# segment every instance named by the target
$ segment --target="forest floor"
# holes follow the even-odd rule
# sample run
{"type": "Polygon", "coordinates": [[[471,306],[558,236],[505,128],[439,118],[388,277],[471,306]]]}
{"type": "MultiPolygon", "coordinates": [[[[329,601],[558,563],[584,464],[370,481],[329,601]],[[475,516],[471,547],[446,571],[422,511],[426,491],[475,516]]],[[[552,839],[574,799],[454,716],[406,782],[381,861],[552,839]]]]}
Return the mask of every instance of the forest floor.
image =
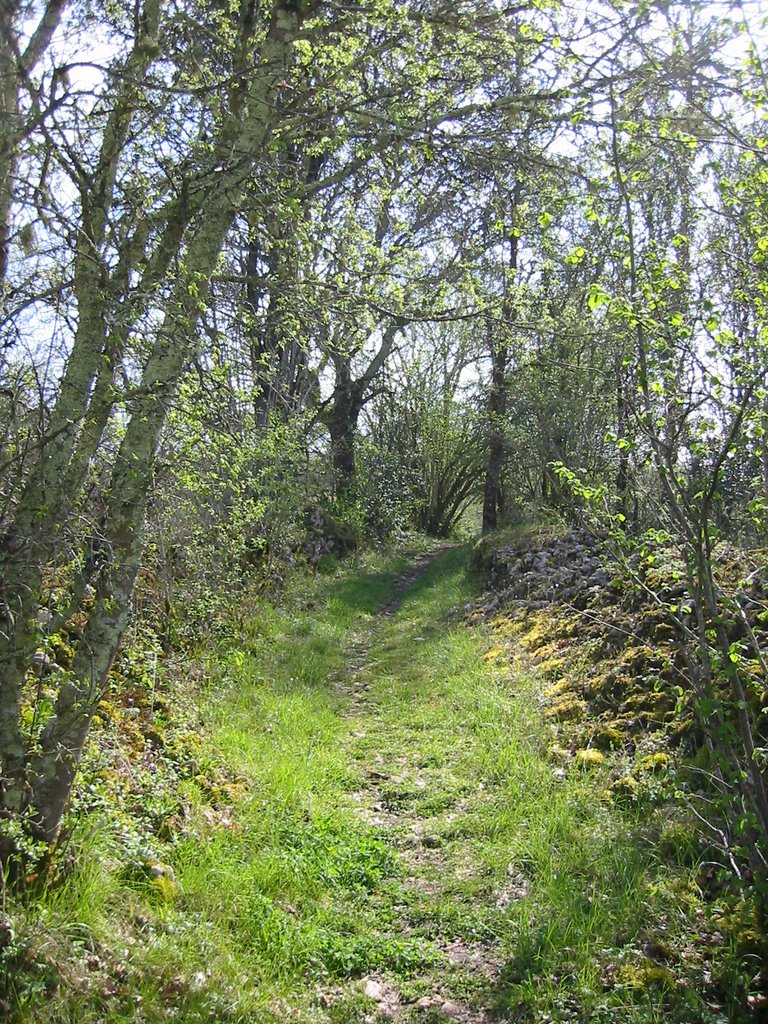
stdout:
{"type": "Polygon", "coordinates": [[[356,1024],[519,1021],[739,1022],[742,993],[733,988],[735,950],[712,923],[695,880],[699,866],[661,856],[647,817],[619,807],[606,796],[601,767],[560,768],[547,758],[549,730],[541,716],[538,680],[520,658],[498,658],[490,627],[468,625],[465,617],[478,590],[464,547],[447,546],[410,558],[393,558],[295,588],[280,610],[264,604],[255,609],[236,650],[206,661],[196,765],[179,787],[184,803],[149,874],[124,870],[118,842],[97,829],[81,842],[78,868],[67,883],[47,890],[12,921],[21,955],[6,959],[8,1006],[21,1022],[278,1022],[356,1024]]]}

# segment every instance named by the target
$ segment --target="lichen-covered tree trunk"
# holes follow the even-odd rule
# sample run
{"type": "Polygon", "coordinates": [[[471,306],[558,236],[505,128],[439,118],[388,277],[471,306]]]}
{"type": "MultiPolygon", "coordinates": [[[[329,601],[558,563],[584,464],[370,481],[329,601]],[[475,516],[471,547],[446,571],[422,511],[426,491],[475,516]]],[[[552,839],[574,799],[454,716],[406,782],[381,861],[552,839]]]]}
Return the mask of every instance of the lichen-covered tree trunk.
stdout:
{"type": "Polygon", "coordinates": [[[50,844],[57,838],[91,720],[103,694],[105,682],[129,618],[131,597],[140,562],[145,509],[156,454],[170,402],[180,377],[196,350],[197,322],[227,233],[239,208],[240,195],[253,165],[263,151],[276,121],[274,96],[293,58],[291,45],[302,18],[292,4],[277,2],[273,10],[270,30],[244,100],[225,122],[212,154],[221,174],[202,211],[190,225],[184,240],[184,266],[190,268],[178,276],[168,300],[164,321],[151,350],[116,459],[109,487],[109,500],[101,530],[101,567],[95,579],[96,596],[76,654],[69,679],[63,684],[28,774],[29,803],[39,836],[50,844]]]}
{"type": "MultiPolygon", "coordinates": [[[[113,200],[116,171],[137,103],[140,87],[150,59],[146,41],[157,37],[161,0],[146,0],[141,30],[127,64],[133,75],[115,99],[105,130],[94,177],[83,190],[82,213],[75,252],[73,289],[78,313],[77,328],[54,406],[37,454],[18,499],[12,520],[0,542],[0,594],[4,620],[0,635],[0,814],[9,816],[22,812],[29,799],[28,759],[21,727],[22,688],[40,636],[36,619],[45,571],[61,542],[62,531],[71,513],[79,479],[98,445],[109,415],[102,408],[96,418],[88,418],[92,400],[104,387],[94,389],[95,382],[106,376],[110,392],[114,367],[109,353],[108,322],[119,298],[110,287],[103,251],[113,200]]],[[[52,16],[65,5],[51,0],[46,10],[48,39],[53,31],[52,16]]]]}
{"type": "Polygon", "coordinates": [[[18,145],[24,134],[20,101],[23,81],[30,75],[48,48],[69,0],[49,0],[36,27],[22,49],[21,22],[24,12],[21,0],[3,0],[0,4],[0,308],[2,307],[8,268],[14,195],[14,181],[18,167],[18,145]]]}
{"type": "Polygon", "coordinates": [[[0,7],[0,305],[3,296],[8,267],[11,214],[13,194],[13,178],[16,161],[15,157],[19,98],[16,51],[16,25],[19,3],[6,0],[0,7]]]}

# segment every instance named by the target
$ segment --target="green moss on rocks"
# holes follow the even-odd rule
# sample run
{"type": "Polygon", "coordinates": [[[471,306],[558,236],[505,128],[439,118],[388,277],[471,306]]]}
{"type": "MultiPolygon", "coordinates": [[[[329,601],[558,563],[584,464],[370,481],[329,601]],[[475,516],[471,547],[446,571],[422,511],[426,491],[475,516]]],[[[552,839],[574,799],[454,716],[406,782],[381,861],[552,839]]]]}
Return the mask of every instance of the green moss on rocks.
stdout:
{"type": "Polygon", "coordinates": [[[587,706],[585,701],[572,692],[567,692],[555,700],[548,706],[544,708],[544,718],[553,719],[563,721],[583,721],[587,712],[587,706]]]}
{"type": "Polygon", "coordinates": [[[672,765],[672,759],[669,754],[660,751],[641,758],[636,766],[640,771],[649,772],[660,772],[668,770],[672,765]]]}
{"type": "Polygon", "coordinates": [[[598,749],[602,750],[617,749],[623,746],[626,740],[626,734],[622,730],[609,726],[605,726],[598,729],[593,735],[592,741],[598,749]]]}
{"type": "Polygon", "coordinates": [[[675,976],[669,968],[647,962],[636,964],[626,964],[619,968],[614,977],[614,982],[634,991],[643,992],[653,988],[666,990],[674,987],[676,983],[675,976]]]}
{"type": "Polygon", "coordinates": [[[605,755],[598,750],[591,748],[580,749],[575,752],[574,759],[581,767],[588,768],[594,768],[603,764],[605,760],[605,755]]]}

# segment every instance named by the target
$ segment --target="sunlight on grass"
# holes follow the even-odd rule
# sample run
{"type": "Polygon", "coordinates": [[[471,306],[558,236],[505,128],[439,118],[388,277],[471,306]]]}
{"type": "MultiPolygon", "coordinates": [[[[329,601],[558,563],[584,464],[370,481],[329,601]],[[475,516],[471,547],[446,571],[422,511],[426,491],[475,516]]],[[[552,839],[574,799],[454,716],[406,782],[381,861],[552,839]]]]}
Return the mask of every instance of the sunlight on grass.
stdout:
{"type": "Polygon", "coordinates": [[[153,879],[102,826],[81,840],[87,854],[65,885],[47,892],[40,921],[21,917],[20,937],[48,946],[53,963],[80,948],[84,957],[125,979],[107,1002],[91,999],[85,975],[79,1008],[44,1001],[45,980],[26,994],[31,1024],[75,1019],[88,1023],[136,1020],[239,1024],[256,1020],[351,1023],[370,1020],[371,1006],[354,979],[386,977],[402,996],[401,1020],[428,1023],[417,1002],[437,990],[468,1007],[491,1007],[501,1020],[723,1021],[686,988],[673,985],[667,966],[651,972],[645,950],[659,927],[682,930],[689,926],[674,887],[688,888],[688,914],[695,914],[697,901],[689,880],[696,866],[670,868],[642,840],[642,824],[604,798],[603,770],[559,769],[547,760],[548,732],[540,717],[537,681],[483,657],[492,642],[481,627],[467,628],[461,610],[474,596],[464,547],[442,554],[402,596],[396,612],[376,618],[405,562],[400,558],[292,585],[281,610],[259,603],[239,646],[207,655],[198,774],[183,783],[185,814],[161,849],[168,873],[153,879]],[[447,943],[487,960],[488,970],[470,971],[446,956],[447,943]],[[211,774],[216,763],[227,766],[223,779],[211,774]]]}

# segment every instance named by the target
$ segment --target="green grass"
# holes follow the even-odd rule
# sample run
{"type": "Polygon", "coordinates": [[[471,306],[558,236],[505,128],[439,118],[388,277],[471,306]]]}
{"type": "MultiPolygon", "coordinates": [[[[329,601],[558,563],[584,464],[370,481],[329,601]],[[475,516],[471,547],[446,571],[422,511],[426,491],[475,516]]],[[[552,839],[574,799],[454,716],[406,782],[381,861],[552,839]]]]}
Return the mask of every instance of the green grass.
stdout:
{"type": "MultiPolygon", "coordinates": [[[[736,1006],[697,990],[696,959],[659,961],[652,951],[694,945],[702,901],[692,879],[696,867],[666,863],[643,836],[645,824],[604,799],[605,769],[558,771],[547,759],[548,733],[540,718],[536,679],[482,659],[491,644],[483,629],[466,627],[460,611],[475,592],[464,547],[440,556],[388,617],[376,618],[406,560],[399,558],[293,585],[280,609],[257,604],[237,650],[207,652],[198,772],[183,781],[184,814],[160,850],[176,881],[159,884],[126,858],[126,848],[106,823],[79,842],[77,867],[66,883],[11,907],[13,935],[0,955],[17,1020],[28,1022],[214,1022],[325,1021],[343,1024],[375,1020],[375,1007],[356,979],[386,979],[400,995],[400,1020],[428,1024],[439,1011],[417,1001],[437,996],[514,1021],[737,1021],[736,1006]],[[220,799],[209,775],[222,767],[235,796],[220,799]]],[[[709,973],[728,975],[730,949],[714,945],[706,956],[709,973]]]]}

